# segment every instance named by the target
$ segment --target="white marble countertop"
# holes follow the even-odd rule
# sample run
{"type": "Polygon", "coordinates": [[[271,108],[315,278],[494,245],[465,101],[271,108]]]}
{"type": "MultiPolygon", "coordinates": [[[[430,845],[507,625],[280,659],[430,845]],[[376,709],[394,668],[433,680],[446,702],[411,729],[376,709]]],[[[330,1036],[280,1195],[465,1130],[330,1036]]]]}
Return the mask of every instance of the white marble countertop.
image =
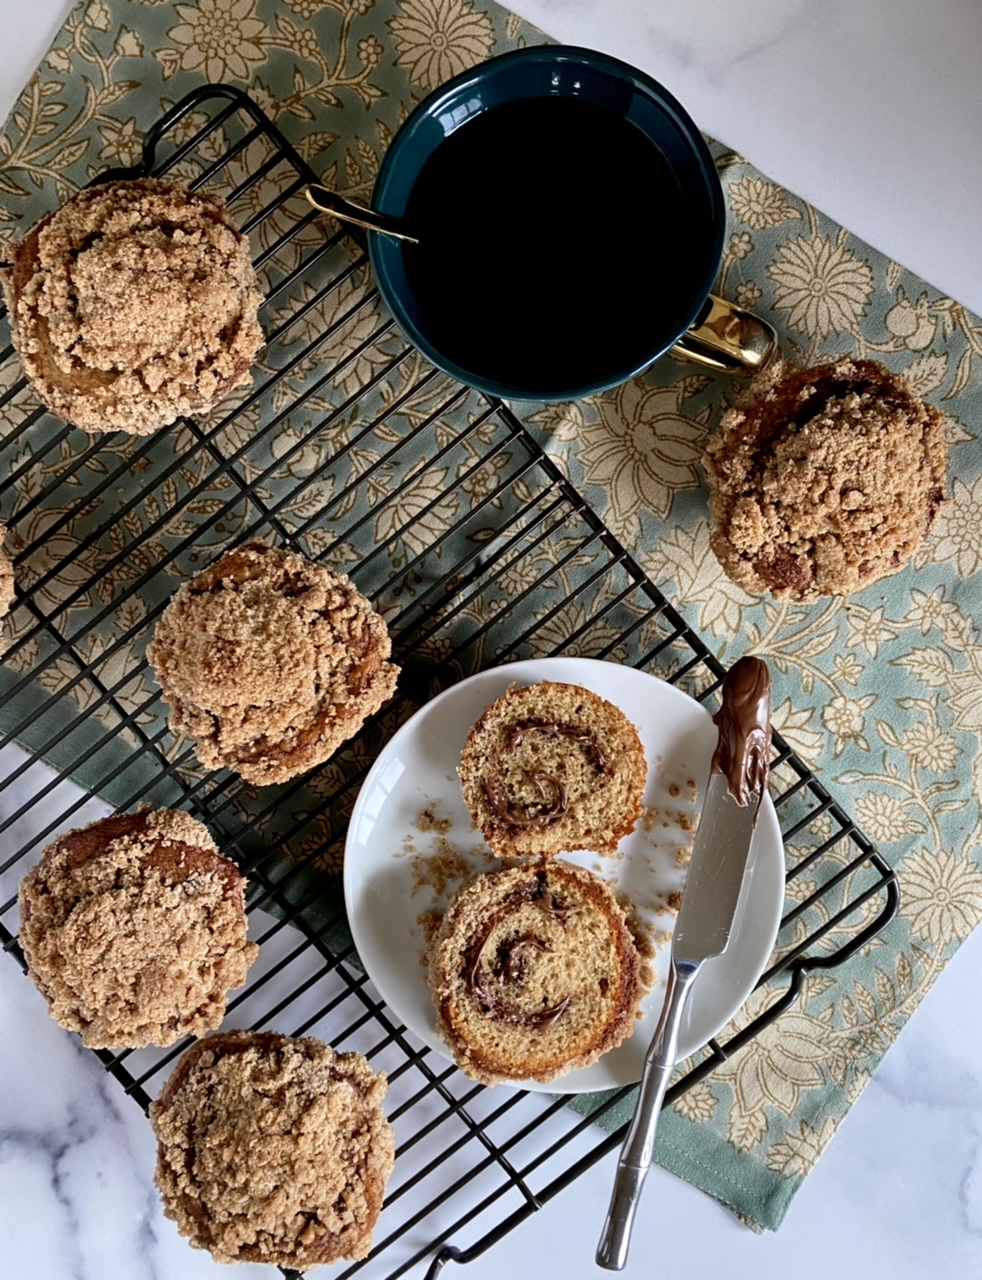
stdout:
{"type": "MultiPolygon", "coordinates": [[[[559,40],[599,47],[641,65],[673,89],[703,128],[746,154],[761,168],[977,312],[982,312],[982,256],[978,252],[982,190],[982,149],[976,145],[982,101],[982,9],[976,0],[821,0],[658,0],[521,0],[512,6],[559,40]]],[[[968,940],[899,1038],[797,1198],[778,1234],[756,1238],[707,1197],[657,1169],[651,1172],[626,1276],[670,1275],[682,1280],[844,1276],[875,1280],[925,1276],[946,1280],[982,1274],[982,936],[968,940]]],[[[0,1275],[43,1280],[213,1280],[233,1274],[183,1243],[161,1215],[151,1181],[155,1145],[144,1117],[73,1038],[48,1021],[41,998],[7,960],[0,969],[0,1275]]],[[[609,1189],[613,1156],[602,1162],[488,1253],[458,1273],[470,1280],[547,1275],[586,1280],[598,1275],[592,1257],[609,1189]]],[[[0,0],[0,119],[5,114],[69,7],[64,0],[0,0]]],[[[245,1280],[268,1280],[269,1268],[242,1266],[233,1273],[245,1280]]]]}

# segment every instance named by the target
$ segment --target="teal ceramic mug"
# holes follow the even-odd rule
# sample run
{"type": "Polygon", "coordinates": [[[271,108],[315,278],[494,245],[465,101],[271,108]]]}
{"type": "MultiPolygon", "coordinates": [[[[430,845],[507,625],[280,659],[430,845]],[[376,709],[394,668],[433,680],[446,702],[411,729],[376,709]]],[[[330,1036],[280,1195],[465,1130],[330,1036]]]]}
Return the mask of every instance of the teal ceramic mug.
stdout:
{"type": "Polygon", "coordinates": [[[710,295],[724,246],[725,210],[719,178],[704,138],[679,103],[653,79],[628,64],[591,50],[547,45],[506,53],[452,79],[418,104],[387,149],[373,192],[372,210],[417,242],[369,232],[370,258],[381,295],[412,343],[439,369],[480,390],[509,400],[574,400],[620,384],[668,352],[717,368],[735,370],[763,367],[775,346],[773,331],[763,321],[710,295]]]}

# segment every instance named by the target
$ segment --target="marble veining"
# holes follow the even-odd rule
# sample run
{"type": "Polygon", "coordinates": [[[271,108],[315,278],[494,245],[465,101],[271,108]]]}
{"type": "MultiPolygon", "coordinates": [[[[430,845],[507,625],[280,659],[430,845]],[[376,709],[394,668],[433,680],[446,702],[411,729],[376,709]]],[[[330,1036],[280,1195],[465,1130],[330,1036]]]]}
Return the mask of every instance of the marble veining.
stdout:
{"type": "MultiPolygon", "coordinates": [[[[43,1000],[7,958],[0,969],[0,1205],[0,1276],[51,1280],[196,1280],[233,1274],[182,1242],[172,1224],[163,1218],[152,1179],[156,1147],[147,1120],[74,1035],[63,1032],[48,1019],[43,1000]]],[[[236,1269],[244,1280],[268,1279],[276,1273],[260,1266],[236,1269]]]]}

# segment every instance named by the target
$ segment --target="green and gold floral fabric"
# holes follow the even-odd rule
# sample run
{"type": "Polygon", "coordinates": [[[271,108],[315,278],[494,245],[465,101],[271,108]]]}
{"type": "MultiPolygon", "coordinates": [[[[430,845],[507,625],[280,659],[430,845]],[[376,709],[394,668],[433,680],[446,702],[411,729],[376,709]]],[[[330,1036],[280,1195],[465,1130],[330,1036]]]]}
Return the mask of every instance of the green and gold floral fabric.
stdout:
{"type": "MultiPolygon", "coordinates": [[[[873,838],[900,874],[900,917],[844,969],[812,978],[798,1005],[677,1101],[659,1129],[658,1159],[762,1226],[773,1227],[897,1033],[958,946],[982,918],[979,733],[982,728],[982,466],[979,320],[716,144],[730,219],[718,292],[757,310],[775,323],[787,356],[807,362],[836,352],[876,357],[906,375],[950,416],[952,500],[910,568],[852,598],[805,606],[751,598],[724,577],[711,552],[700,457],[733,385],[666,361],[621,388],[575,404],[516,406],[544,446],[725,663],[752,649],[770,663],[776,682],[775,726],[873,838]]],[[[143,133],[170,104],[208,81],[244,85],[328,183],[356,198],[369,195],[386,145],[414,102],[452,75],[497,53],[545,37],[485,0],[201,0],[196,5],[143,0],[81,0],[0,133],[0,239],[8,241],[103,169],[137,162],[143,133]]],[[[61,573],[58,558],[78,548],[77,529],[62,524],[29,574],[52,574],[39,602],[55,606],[85,586],[101,550],[90,548],[61,573]]],[[[33,499],[63,462],[81,456],[89,443],[77,432],[45,472],[20,456],[15,508],[1,514],[16,526],[20,507],[31,508],[29,541],[59,514],[33,499]]],[[[220,476],[198,504],[204,560],[235,536],[234,521],[216,532],[206,522],[222,496],[220,476]]],[[[442,475],[422,472],[409,494],[439,534],[442,475]]],[[[325,395],[353,395],[375,370],[369,350],[325,395]]],[[[828,834],[828,818],[818,818],[789,852],[792,859],[828,834]]],[[[45,668],[49,692],[77,679],[68,659],[45,668]]],[[[144,604],[135,596],[106,628],[136,626],[144,604]]],[[[736,1028],[755,1017],[768,996],[762,991],[736,1017],[736,1028]]],[[[353,320],[337,336],[355,353],[364,337],[353,320]]],[[[106,467],[97,452],[79,473],[96,483],[106,467]]],[[[617,177],[589,157],[597,182],[616,188],[617,177]]],[[[94,612],[111,601],[113,579],[104,577],[108,598],[80,601],[94,612]]],[[[119,580],[148,568],[120,557],[119,580]]],[[[24,416],[19,401],[4,410],[8,429],[24,416]]],[[[126,649],[113,658],[113,671],[126,673],[126,649]]],[[[76,681],[73,696],[84,709],[87,686],[76,681]]],[[[32,654],[22,650],[17,673],[28,671],[32,654]]],[[[107,637],[91,634],[94,661],[107,637]]],[[[167,487],[147,501],[167,508],[167,487]]],[[[129,448],[113,436],[105,453],[129,448]]],[[[808,876],[791,891],[808,896],[808,876]]],[[[311,325],[333,319],[311,312],[311,325]]]]}

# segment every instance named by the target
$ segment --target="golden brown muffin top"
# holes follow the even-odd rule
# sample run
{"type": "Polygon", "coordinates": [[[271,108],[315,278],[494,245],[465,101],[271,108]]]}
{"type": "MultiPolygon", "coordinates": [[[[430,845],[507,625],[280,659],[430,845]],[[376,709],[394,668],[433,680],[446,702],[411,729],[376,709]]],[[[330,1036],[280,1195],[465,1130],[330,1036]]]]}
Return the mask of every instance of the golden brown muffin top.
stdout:
{"type": "MultiPolygon", "coordinates": [[[[15,599],[15,581],[13,563],[3,544],[7,534],[7,527],[0,522],[0,620],[8,613],[15,599]]],[[[3,653],[4,643],[0,636],[0,653],[3,653]]]]}
{"type": "Polygon", "coordinates": [[[392,647],[384,621],[346,576],[290,552],[251,542],[228,553],[180,588],[160,618],[148,655],[171,711],[169,722],[175,732],[195,739],[198,757],[208,768],[228,767],[258,785],[287,780],[326,760],[393,693],[398,669],[387,661],[392,647]]]}
{"type": "Polygon", "coordinates": [[[186,813],[170,810],[144,811],[130,815],[116,815],[58,837],[20,883],[20,938],[31,976],[48,1001],[53,1018],[64,1028],[80,1032],[85,1045],[92,1048],[166,1046],[186,1035],[201,1035],[221,1024],[229,989],[242,985],[259,948],[247,942],[243,878],[234,863],[221,856],[205,827],[186,813]]]}
{"type": "Polygon", "coordinates": [[[180,1232],[221,1262],[254,1261],[304,1269],[342,1258],[366,1257],[393,1163],[394,1137],[381,1106],[387,1083],[358,1053],[339,1053],[314,1038],[293,1038],[276,1033],[235,1031],[213,1036],[192,1047],[180,1060],[149,1112],[159,1146],[155,1179],[168,1217],[176,1221],[180,1232]]]}
{"type": "Polygon", "coordinates": [[[256,315],[261,299],[246,240],[232,222],[220,200],[156,178],[112,182],[83,191],[37,224],[12,250],[13,267],[3,275],[14,341],[29,379],[47,408],[87,431],[123,430],[145,436],[181,416],[207,409],[244,380],[263,339],[256,315]]]}
{"type": "Polygon", "coordinates": [[[947,448],[944,414],[920,400],[907,381],[874,361],[842,359],[810,369],[774,368],[755,381],[740,405],[727,412],[703,459],[710,486],[709,507],[715,521],[710,543],[728,576],[751,593],[770,592],[775,598],[805,601],[828,595],[847,595],[903,567],[929,531],[946,492],[947,448]]]}

